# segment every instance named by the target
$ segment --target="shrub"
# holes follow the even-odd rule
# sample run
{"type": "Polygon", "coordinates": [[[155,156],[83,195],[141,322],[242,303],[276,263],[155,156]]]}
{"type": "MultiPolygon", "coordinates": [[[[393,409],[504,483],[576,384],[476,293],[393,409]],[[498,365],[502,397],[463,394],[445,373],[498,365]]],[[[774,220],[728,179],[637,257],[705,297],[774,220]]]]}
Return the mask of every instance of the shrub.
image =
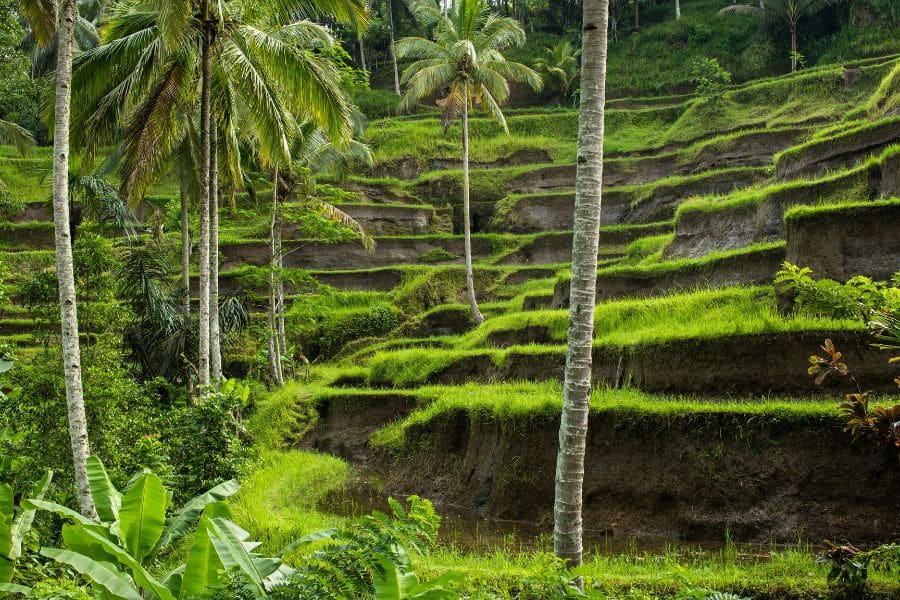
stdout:
{"type": "Polygon", "coordinates": [[[867,321],[873,312],[885,310],[896,313],[900,308],[900,279],[896,275],[892,282],[876,282],[869,278],[861,276],[854,277],[843,284],[830,279],[815,280],[811,277],[812,270],[785,262],[776,276],[775,282],[776,288],[781,294],[792,294],[798,307],[811,315],[830,318],[860,318],[867,321]]]}
{"type": "Polygon", "coordinates": [[[386,304],[382,303],[362,310],[340,313],[329,315],[321,325],[318,346],[319,354],[328,357],[333,356],[347,343],[356,339],[383,336],[399,326],[400,322],[394,310],[386,304]]]}
{"type": "Polygon", "coordinates": [[[700,58],[693,63],[692,70],[692,78],[697,86],[696,90],[698,95],[703,98],[711,105],[717,104],[722,98],[727,87],[731,82],[731,74],[721,67],[717,59],[713,58],[700,58]]]}

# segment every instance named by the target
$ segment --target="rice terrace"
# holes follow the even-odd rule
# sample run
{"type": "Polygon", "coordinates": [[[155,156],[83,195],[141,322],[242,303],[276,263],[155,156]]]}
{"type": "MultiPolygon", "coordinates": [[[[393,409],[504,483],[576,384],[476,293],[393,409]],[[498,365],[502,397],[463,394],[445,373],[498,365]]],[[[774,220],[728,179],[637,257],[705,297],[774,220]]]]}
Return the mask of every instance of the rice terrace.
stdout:
{"type": "Polygon", "coordinates": [[[0,0],[0,596],[58,600],[341,599],[408,600],[751,600],[900,599],[900,3],[890,0],[0,0]]]}

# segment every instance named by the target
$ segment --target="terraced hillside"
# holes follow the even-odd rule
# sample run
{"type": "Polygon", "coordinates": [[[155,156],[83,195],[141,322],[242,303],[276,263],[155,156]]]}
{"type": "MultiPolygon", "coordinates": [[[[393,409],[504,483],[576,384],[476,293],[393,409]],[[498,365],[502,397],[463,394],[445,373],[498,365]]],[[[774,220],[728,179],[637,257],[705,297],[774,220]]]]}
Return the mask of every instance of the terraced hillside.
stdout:
{"type": "MultiPolygon", "coordinates": [[[[585,492],[587,527],[614,536],[654,536],[705,541],[722,538],[727,527],[741,541],[847,538],[865,542],[900,537],[897,456],[872,450],[832,453],[848,439],[836,414],[836,397],[855,388],[839,377],[817,387],[807,373],[807,357],[831,337],[865,387],[890,392],[897,369],[872,344],[862,319],[821,317],[787,307],[772,288],[775,275],[785,260],[841,282],[859,274],[886,281],[900,268],[900,107],[894,104],[900,82],[896,57],[864,61],[852,68],[824,67],[731,88],[716,106],[691,96],[668,103],[609,104],[595,343],[595,380],[585,492]]],[[[458,124],[446,130],[431,116],[398,117],[370,123],[367,135],[376,163],[345,180],[321,185],[319,193],[359,222],[375,238],[376,250],[367,252],[350,231],[288,204],[284,237],[288,338],[314,366],[296,368],[307,379],[258,409],[280,444],[336,453],[382,481],[385,494],[417,493],[478,516],[541,524],[549,523],[565,343],[578,114],[561,109],[511,112],[508,137],[489,119],[473,120],[473,248],[477,291],[487,321],[473,328],[465,301],[458,124]]],[[[253,332],[263,331],[269,255],[265,184],[221,214],[221,291],[244,291],[255,310],[253,332]]],[[[21,283],[52,264],[52,234],[37,174],[43,157],[20,159],[6,152],[0,164],[28,206],[3,227],[0,261],[6,267],[5,289],[15,301],[21,283]]],[[[0,335],[26,348],[40,342],[36,312],[18,303],[1,316],[0,335]]],[[[257,368],[262,336],[248,336],[230,348],[228,371],[237,376],[257,368]]],[[[177,201],[163,208],[162,239],[177,254],[177,201]]],[[[160,206],[176,194],[165,185],[152,193],[160,206]]]]}

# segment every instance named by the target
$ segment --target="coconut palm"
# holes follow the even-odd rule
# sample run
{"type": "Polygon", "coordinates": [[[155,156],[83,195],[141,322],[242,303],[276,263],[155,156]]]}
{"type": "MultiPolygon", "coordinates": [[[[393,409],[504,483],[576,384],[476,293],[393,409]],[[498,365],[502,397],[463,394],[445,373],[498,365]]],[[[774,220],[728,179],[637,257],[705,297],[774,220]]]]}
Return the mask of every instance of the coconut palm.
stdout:
{"type": "Polygon", "coordinates": [[[836,4],[839,0],[766,0],[758,6],[738,4],[726,7],[718,11],[720,15],[733,14],[758,18],[768,23],[784,22],[788,27],[791,47],[791,71],[797,71],[799,55],[797,34],[800,18],[811,15],[829,6],[836,4]]]}
{"type": "MultiPolygon", "coordinates": [[[[200,324],[198,370],[202,386],[210,382],[211,286],[210,210],[216,211],[219,203],[210,201],[218,187],[212,185],[213,124],[220,131],[218,148],[226,180],[240,181],[240,140],[254,139],[254,148],[264,163],[289,162],[289,143],[294,135],[294,114],[305,115],[335,138],[345,137],[349,129],[348,109],[335,67],[315,51],[333,41],[326,30],[310,21],[295,21],[296,16],[329,14],[352,23],[362,23],[366,15],[363,0],[291,0],[265,5],[247,0],[216,5],[217,12],[194,28],[189,4],[178,0],[154,2],[136,0],[115,6],[105,32],[106,44],[79,57],[76,85],[82,109],[78,119],[92,136],[82,140],[89,148],[118,139],[123,122],[122,192],[130,198],[140,198],[153,181],[168,169],[177,148],[185,149],[185,139],[199,129],[197,193],[200,212],[200,324]],[[199,126],[194,120],[199,110],[199,126]]],[[[205,1],[200,10],[214,10],[205,1]]]]}
{"type": "Polygon", "coordinates": [[[609,0],[585,0],[583,7],[583,67],[576,181],[576,194],[570,306],[564,386],[564,400],[559,435],[559,448],[555,481],[554,528],[554,552],[572,568],[581,564],[583,551],[582,508],[582,495],[592,369],[592,349],[596,295],[597,261],[601,210],[608,14],[609,0]]]}
{"type": "Polygon", "coordinates": [[[471,106],[477,103],[501,124],[505,132],[508,128],[501,107],[509,95],[508,80],[528,82],[534,89],[540,89],[543,81],[537,73],[525,65],[505,60],[502,53],[505,49],[523,45],[526,35],[517,21],[494,14],[486,0],[457,0],[444,16],[436,4],[425,0],[409,0],[410,11],[422,24],[434,26],[434,40],[418,37],[404,38],[396,46],[398,58],[415,60],[404,72],[402,80],[409,87],[398,105],[401,111],[411,111],[420,100],[442,94],[445,111],[462,110],[463,194],[464,248],[468,299],[473,320],[477,325],[485,320],[477,305],[472,264],[469,183],[469,114],[471,106]]]}
{"type": "Polygon", "coordinates": [[[534,65],[536,70],[544,76],[545,81],[554,81],[558,88],[560,101],[565,102],[570,100],[580,77],[580,69],[579,60],[582,52],[571,41],[565,40],[550,48],[545,48],[542,56],[536,59],[534,65]]]}
{"type": "Polygon", "coordinates": [[[56,71],[54,117],[54,150],[52,183],[55,241],[55,254],[61,318],[61,338],[67,406],[67,417],[73,458],[77,498],[80,510],[85,517],[94,518],[96,514],[87,477],[87,459],[90,453],[81,374],[81,360],[71,235],[69,217],[69,149],[72,67],[76,13],[75,0],[61,0],[58,6],[51,0],[24,0],[21,7],[24,15],[28,18],[38,43],[45,45],[56,42],[56,71]]]}

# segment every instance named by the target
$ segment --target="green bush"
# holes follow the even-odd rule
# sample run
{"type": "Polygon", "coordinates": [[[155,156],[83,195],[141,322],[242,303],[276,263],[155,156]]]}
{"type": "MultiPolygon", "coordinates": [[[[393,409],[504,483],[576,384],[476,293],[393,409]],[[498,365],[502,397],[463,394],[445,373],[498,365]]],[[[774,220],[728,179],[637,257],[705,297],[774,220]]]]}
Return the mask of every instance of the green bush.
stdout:
{"type": "Polygon", "coordinates": [[[731,74],[720,66],[718,59],[713,58],[700,58],[695,61],[692,66],[692,78],[697,86],[696,90],[698,95],[705,99],[709,104],[714,105],[720,101],[727,87],[731,82],[731,74]]]}
{"type": "Polygon", "coordinates": [[[329,315],[321,325],[318,346],[319,354],[326,357],[334,356],[345,344],[356,339],[383,336],[399,326],[400,322],[394,310],[386,304],[379,304],[363,310],[340,313],[329,315]]]}
{"type": "Polygon", "coordinates": [[[895,314],[900,310],[900,274],[894,276],[892,282],[878,282],[863,276],[854,277],[843,283],[828,279],[812,279],[812,270],[785,262],[781,270],[777,273],[775,281],[776,288],[780,293],[792,295],[799,309],[815,316],[830,318],[859,318],[867,322],[874,312],[884,311],[895,314]]]}

